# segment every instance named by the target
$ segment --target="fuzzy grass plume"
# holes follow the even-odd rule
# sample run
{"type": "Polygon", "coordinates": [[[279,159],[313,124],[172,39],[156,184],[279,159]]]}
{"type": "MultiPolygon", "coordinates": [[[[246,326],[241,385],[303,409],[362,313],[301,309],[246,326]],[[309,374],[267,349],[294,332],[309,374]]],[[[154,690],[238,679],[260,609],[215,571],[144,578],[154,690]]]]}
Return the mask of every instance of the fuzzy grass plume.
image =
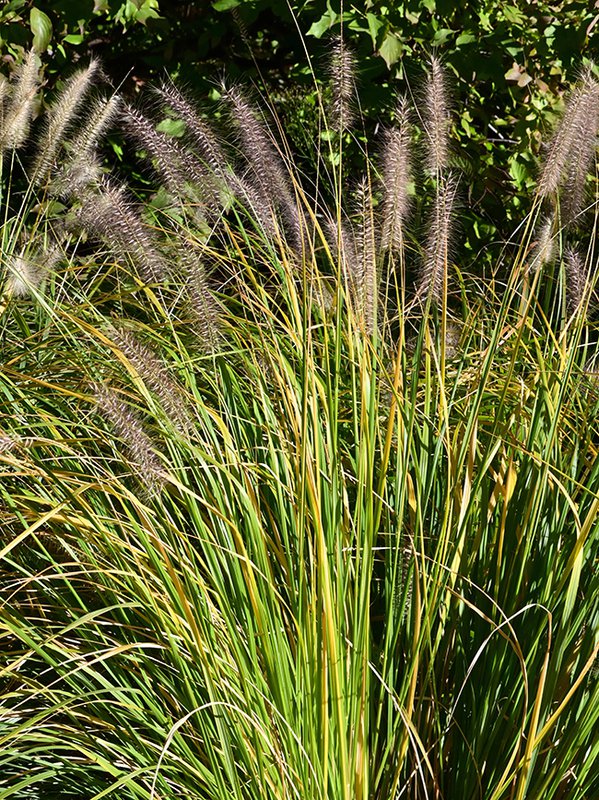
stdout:
{"type": "Polygon", "coordinates": [[[107,98],[101,97],[96,99],[76,134],[67,142],[68,156],[50,183],[50,190],[54,195],[72,200],[89,188],[99,184],[103,174],[99,157],[97,153],[98,145],[102,138],[115,123],[122,106],[120,95],[114,94],[107,98]]]}
{"type": "Polygon", "coordinates": [[[410,157],[411,142],[409,117],[410,113],[407,98],[401,97],[397,105],[394,126],[387,131],[382,154],[382,173],[383,197],[381,246],[384,251],[402,252],[405,240],[404,228],[409,209],[410,157]]]}
{"type": "Polygon", "coordinates": [[[68,80],[56,99],[46,113],[42,133],[37,137],[36,150],[32,173],[33,179],[38,185],[45,183],[51,174],[57,171],[57,157],[65,135],[78,117],[83,103],[100,71],[99,61],[92,59],[87,68],[79,70],[68,80]]]}
{"type": "Polygon", "coordinates": [[[580,208],[583,197],[584,184],[589,165],[595,152],[599,119],[599,83],[589,67],[583,74],[579,83],[567,101],[564,113],[548,148],[538,182],[538,193],[541,198],[555,196],[560,188],[565,188],[562,197],[564,202],[565,222],[571,221],[580,208]]]}
{"type": "Polygon", "coordinates": [[[82,196],[76,215],[77,222],[86,231],[104,243],[119,258],[132,261],[142,279],[147,283],[160,283],[168,275],[169,267],[159,248],[154,236],[139,216],[133,204],[126,198],[126,188],[104,180],[96,191],[86,191],[82,196]]]}
{"type": "Polygon", "coordinates": [[[124,107],[123,126],[126,132],[149,156],[169,193],[180,199],[187,198],[197,202],[202,193],[206,196],[206,191],[202,189],[206,184],[210,185],[211,177],[192,153],[181,148],[175,139],[157,130],[153,122],[132,106],[128,105],[124,107]]]}
{"type": "Polygon", "coordinates": [[[424,104],[423,124],[427,143],[427,158],[426,162],[429,172],[434,176],[438,177],[449,167],[449,126],[450,122],[449,101],[446,86],[446,77],[440,60],[436,56],[431,58],[430,69],[426,85],[424,104]]]}
{"type": "Polygon", "coordinates": [[[444,293],[447,286],[454,218],[454,209],[458,185],[457,178],[451,174],[443,178],[438,186],[429,222],[426,246],[424,252],[422,270],[417,296],[423,301],[430,299],[433,305],[439,306],[443,303],[444,293]]]}
{"type": "Polygon", "coordinates": [[[40,66],[37,54],[32,50],[25,55],[23,60],[16,72],[16,76],[10,87],[10,99],[1,121],[0,134],[0,152],[7,150],[14,150],[24,145],[27,139],[34,110],[40,80],[39,71],[40,66]]]}
{"type": "Polygon", "coordinates": [[[108,421],[132,462],[133,471],[140,483],[153,493],[159,490],[165,481],[164,471],[156,454],[154,443],[146,431],[139,417],[114,389],[96,382],[92,387],[98,412],[108,421]]]}
{"type": "Polygon", "coordinates": [[[109,332],[113,342],[125,357],[135,373],[158,399],[167,417],[178,431],[184,435],[189,435],[193,425],[193,418],[182,388],[171,376],[159,357],[148,345],[142,342],[132,331],[120,326],[111,326],[109,332]]]}
{"type": "Polygon", "coordinates": [[[328,118],[328,124],[331,129],[341,133],[351,129],[356,119],[355,111],[356,97],[356,59],[351,49],[347,44],[342,34],[332,39],[331,48],[331,55],[329,63],[329,77],[331,96],[328,118]]]}

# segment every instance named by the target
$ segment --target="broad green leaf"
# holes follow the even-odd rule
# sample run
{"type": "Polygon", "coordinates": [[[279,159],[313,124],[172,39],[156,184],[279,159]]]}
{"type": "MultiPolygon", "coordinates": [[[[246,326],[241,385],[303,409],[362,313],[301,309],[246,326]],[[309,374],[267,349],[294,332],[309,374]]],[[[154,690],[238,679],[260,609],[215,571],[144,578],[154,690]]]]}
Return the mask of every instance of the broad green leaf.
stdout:
{"type": "Polygon", "coordinates": [[[45,13],[36,8],[32,8],[30,14],[30,28],[33,34],[33,48],[38,52],[42,52],[46,50],[51,40],[53,30],[51,20],[45,13]]]}
{"type": "Polygon", "coordinates": [[[524,21],[524,16],[521,9],[514,6],[505,6],[503,10],[506,19],[511,22],[515,24],[522,24],[524,21]]]}
{"type": "Polygon", "coordinates": [[[515,160],[510,163],[509,171],[517,187],[520,188],[524,186],[528,177],[529,177],[530,171],[527,166],[515,160]]]}
{"type": "Polygon", "coordinates": [[[331,28],[339,19],[339,15],[329,9],[318,21],[314,22],[308,31],[307,34],[316,38],[321,38],[325,32],[331,28]]]}
{"type": "Polygon", "coordinates": [[[237,7],[240,5],[240,0],[216,0],[213,4],[213,8],[217,11],[227,11],[237,7]]]}
{"type": "Polygon", "coordinates": [[[404,48],[401,41],[396,34],[389,31],[385,36],[382,43],[379,48],[379,54],[385,61],[388,68],[389,68],[398,61],[401,56],[404,48]]]}
{"type": "Polygon", "coordinates": [[[145,2],[140,6],[138,11],[135,16],[136,20],[144,25],[148,19],[159,19],[160,17],[158,6],[158,0],[145,0],[145,2]]]}
{"type": "Polygon", "coordinates": [[[185,123],[181,120],[175,120],[170,118],[166,118],[159,123],[156,127],[157,130],[170,136],[179,137],[183,136],[186,130],[185,123]]]}
{"type": "Polygon", "coordinates": [[[469,32],[464,32],[457,37],[456,41],[456,45],[458,46],[475,42],[477,37],[473,34],[469,32]]]}
{"type": "Polygon", "coordinates": [[[436,46],[443,45],[455,32],[451,29],[445,28],[441,28],[435,32],[433,39],[433,44],[436,46]]]}
{"type": "Polygon", "coordinates": [[[0,10],[0,18],[6,17],[10,14],[15,12],[23,8],[26,4],[26,0],[12,0],[9,2],[0,10]]]}
{"type": "Polygon", "coordinates": [[[367,17],[368,27],[372,40],[374,48],[377,44],[379,31],[380,31],[384,24],[380,18],[374,14],[368,12],[366,16],[367,17]]]}

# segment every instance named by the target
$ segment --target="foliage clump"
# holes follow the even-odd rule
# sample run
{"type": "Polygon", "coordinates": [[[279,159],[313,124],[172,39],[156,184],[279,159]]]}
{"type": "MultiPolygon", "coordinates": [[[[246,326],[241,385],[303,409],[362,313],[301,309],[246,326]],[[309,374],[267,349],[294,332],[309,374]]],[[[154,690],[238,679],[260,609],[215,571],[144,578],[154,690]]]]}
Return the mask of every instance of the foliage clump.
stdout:
{"type": "MultiPolygon", "coordinates": [[[[316,150],[319,174],[312,180],[298,169],[269,105],[233,82],[223,93],[221,118],[233,133],[226,134],[171,83],[158,88],[159,107],[146,112],[114,98],[97,98],[86,116],[79,110],[100,71],[96,64],[78,72],[57,97],[35,143],[27,191],[14,197],[12,175],[4,182],[2,342],[0,600],[3,637],[0,795],[74,796],[378,800],[401,797],[588,798],[596,793],[599,692],[593,673],[597,657],[599,506],[596,358],[593,251],[583,257],[570,216],[560,216],[569,180],[588,168],[591,136],[561,151],[566,135],[558,128],[518,245],[508,248],[490,279],[465,280],[463,265],[452,263],[457,202],[467,194],[452,168],[449,107],[441,65],[435,58],[425,90],[431,101],[417,150],[411,142],[418,118],[400,98],[395,128],[387,130],[378,154],[370,142],[362,173],[345,182],[349,90],[321,127],[328,133],[316,150]],[[152,170],[154,195],[141,199],[107,173],[97,149],[102,133],[117,120],[152,170]],[[165,108],[185,126],[177,140],[158,128],[165,108]]],[[[587,72],[571,100],[575,110],[596,97],[597,85],[587,72]]]]}

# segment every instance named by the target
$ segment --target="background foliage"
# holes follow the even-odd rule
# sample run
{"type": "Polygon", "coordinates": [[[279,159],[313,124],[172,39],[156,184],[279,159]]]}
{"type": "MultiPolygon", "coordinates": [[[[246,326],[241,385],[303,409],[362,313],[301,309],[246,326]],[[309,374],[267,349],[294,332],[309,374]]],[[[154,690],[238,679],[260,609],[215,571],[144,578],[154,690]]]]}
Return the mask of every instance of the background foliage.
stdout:
{"type": "Polygon", "coordinates": [[[76,61],[99,54],[112,81],[134,94],[151,78],[167,73],[184,81],[203,95],[215,94],[215,79],[225,71],[231,77],[243,76],[269,88],[291,138],[299,138],[313,127],[315,95],[308,55],[317,74],[321,74],[327,37],[342,25],[358,57],[360,68],[360,102],[367,130],[389,121],[397,90],[418,93],[428,55],[435,50],[442,58],[451,75],[456,117],[453,133],[455,166],[464,172],[462,239],[467,250],[491,264],[528,207],[541,140],[562,108],[562,94],[597,50],[599,9],[588,2],[555,3],[540,1],[507,4],[501,0],[455,3],[446,0],[368,1],[361,4],[329,0],[220,0],[210,3],[175,0],[90,0],[86,2],[11,0],[0,11],[0,49],[5,60],[19,59],[22,50],[32,45],[44,52],[49,85],[61,80],[76,61]]]}

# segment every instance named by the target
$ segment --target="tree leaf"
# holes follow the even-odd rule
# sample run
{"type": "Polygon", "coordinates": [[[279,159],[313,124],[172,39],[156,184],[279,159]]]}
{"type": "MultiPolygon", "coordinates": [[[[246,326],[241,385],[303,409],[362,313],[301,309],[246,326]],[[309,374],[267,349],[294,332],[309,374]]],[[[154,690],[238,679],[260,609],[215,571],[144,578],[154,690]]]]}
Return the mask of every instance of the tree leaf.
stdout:
{"type": "Polygon", "coordinates": [[[308,31],[307,34],[316,38],[321,38],[325,32],[331,28],[338,20],[338,15],[333,10],[329,9],[323,15],[320,19],[313,23],[308,31]]]}
{"type": "Polygon", "coordinates": [[[367,13],[367,19],[369,31],[373,43],[373,47],[376,47],[378,36],[380,30],[383,25],[383,21],[373,13],[367,13]]]}
{"type": "Polygon", "coordinates": [[[435,32],[433,40],[433,45],[437,46],[445,44],[447,40],[450,36],[454,34],[454,30],[447,28],[441,28],[435,32]]]}
{"type": "Polygon", "coordinates": [[[216,0],[213,4],[213,8],[217,11],[227,11],[237,7],[240,5],[240,0],[216,0]]]}
{"type": "Polygon", "coordinates": [[[403,44],[396,34],[388,31],[385,36],[379,48],[379,54],[385,61],[389,69],[390,67],[398,61],[402,54],[404,49],[403,44]]]}
{"type": "Polygon", "coordinates": [[[186,130],[185,123],[181,120],[177,120],[166,118],[159,123],[156,127],[157,130],[173,137],[179,137],[183,136],[186,130]]]}
{"type": "Polygon", "coordinates": [[[52,37],[53,30],[51,20],[45,13],[34,7],[30,12],[30,27],[33,34],[33,48],[38,52],[42,52],[47,49],[52,37]]]}
{"type": "Polygon", "coordinates": [[[468,44],[476,41],[476,36],[471,33],[466,31],[458,36],[456,40],[456,45],[459,46],[464,44],[468,44]]]}

